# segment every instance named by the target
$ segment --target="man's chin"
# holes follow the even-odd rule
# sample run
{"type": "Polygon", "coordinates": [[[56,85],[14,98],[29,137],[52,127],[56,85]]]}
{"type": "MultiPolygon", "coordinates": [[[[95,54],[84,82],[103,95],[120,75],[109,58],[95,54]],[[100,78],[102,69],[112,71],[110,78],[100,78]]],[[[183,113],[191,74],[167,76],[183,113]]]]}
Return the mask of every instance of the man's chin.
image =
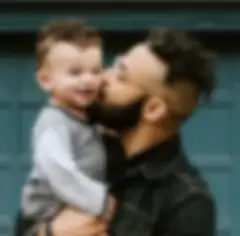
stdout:
{"type": "Polygon", "coordinates": [[[89,119],[92,124],[99,124],[106,128],[107,129],[112,130],[117,133],[125,131],[132,128],[136,126],[138,119],[130,119],[125,116],[123,112],[117,113],[119,112],[113,112],[110,110],[106,110],[100,107],[95,105],[95,107],[91,106],[88,107],[88,111],[89,119]]]}
{"type": "Polygon", "coordinates": [[[132,103],[127,106],[108,106],[107,108],[105,103],[103,107],[103,102],[101,101],[96,102],[87,108],[87,112],[90,120],[93,124],[94,123],[100,124],[110,129],[117,130],[115,131],[122,132],[131,129],[137,126],[138,123],[141,115],[142,106],[144,102],[144,98],[141,98],[133,103],[132,103]]]}

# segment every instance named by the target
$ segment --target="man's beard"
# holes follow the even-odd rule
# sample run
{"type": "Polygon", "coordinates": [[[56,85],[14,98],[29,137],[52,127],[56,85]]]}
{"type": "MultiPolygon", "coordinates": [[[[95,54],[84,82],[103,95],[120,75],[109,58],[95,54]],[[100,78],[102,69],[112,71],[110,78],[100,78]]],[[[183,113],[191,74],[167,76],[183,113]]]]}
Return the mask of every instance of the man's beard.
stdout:
{"type": "Polygon", "coordinates": [[[141,98],[134,102],[128,105],[122,106],[103,107],[101,104],[96,104],[98,103],[93,104],[87,108],[87,112],[90,120],[93,124],[94,123],[100,124],[106,127],[120,132],[134,128],[137,126],[140,120],[143,105],[146,99],[146,97],[141,97],[141,98]]]}

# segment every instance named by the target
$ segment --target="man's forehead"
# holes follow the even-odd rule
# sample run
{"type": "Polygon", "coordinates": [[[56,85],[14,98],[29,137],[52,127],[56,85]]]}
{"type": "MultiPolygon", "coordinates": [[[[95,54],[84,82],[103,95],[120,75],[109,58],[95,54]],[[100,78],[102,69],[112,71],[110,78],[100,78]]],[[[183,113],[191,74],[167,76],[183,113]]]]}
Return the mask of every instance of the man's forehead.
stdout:
{"type": "Polygon", "coordinates": [[[147,59],[152,59],[150,50],[149,49],[145,43],[142,43],[138,44],[134,46],[127,51],[126,56],[127,57],[130,59],[137,59],[135,58],[139,59],[136,61],[140,62],[143,60],[140,60],[144,58],[147,59]],[[143,57],[138,57],[141,56],[143,57]]]}
{"type": "Polygon", "coordinates": [[[162,73],[164,69],[165,71],[166,69],[166,64],[154,55],[151,51],[146,43],[141,43],[131,48],[126,55],[126,58],[129,63],[129,64],[133,64],[141,67],[140,69],[144,70],[151,69],[154,73],[154,70],[157,74],[157,72],[162,73]]]}
{"type": "Polygon", "coordinates": [[[130,74],[134,77],[133,79],[138,81],[136,82],[141,83],[141,86],[154,87],[162,80],[165,79],[167,72],[167,65],[153,54],[146,43],[142,43],[133,47],[126,53],[125,62],[130,74]]]}

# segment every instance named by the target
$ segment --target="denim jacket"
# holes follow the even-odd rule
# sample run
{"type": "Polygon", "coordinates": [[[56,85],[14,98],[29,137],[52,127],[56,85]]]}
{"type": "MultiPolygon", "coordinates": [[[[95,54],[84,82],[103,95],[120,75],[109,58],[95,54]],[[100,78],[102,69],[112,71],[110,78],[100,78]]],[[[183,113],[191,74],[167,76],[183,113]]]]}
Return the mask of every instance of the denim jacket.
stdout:
{"type": "Polygon", "coordinates": [[[165,142],[154,145],[147,150],[131,158],[131,161],[125,162],[123,158],[123,152],[120,151],[120,146],[107,142],[109,161],[109,178],[112,182],[112,192],[116,197],[118,201],[118,206],[114,217],[110,227],[110,235],[117,236],[215,236],[215,207],[213,198],[206,183],[202,178],[198,170],[192,166],[182,148],[180,137],[176,136],[165,142]]]}

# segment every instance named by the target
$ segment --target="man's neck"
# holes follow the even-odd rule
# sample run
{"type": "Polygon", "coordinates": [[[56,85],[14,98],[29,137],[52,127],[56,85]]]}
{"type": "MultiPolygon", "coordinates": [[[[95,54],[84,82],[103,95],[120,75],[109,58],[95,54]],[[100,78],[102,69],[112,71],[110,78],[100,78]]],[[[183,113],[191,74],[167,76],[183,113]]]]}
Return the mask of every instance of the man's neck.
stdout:
{"type": "Polygon", "coordinates": [[[175,132],[166,132],[159,130],[161,129],[158,130],[154,127],[137,127],[137,128],[130,131],[125,132],[121,134],[121,141],[126,154],[127,159],[131,159],[133,157],[137,154],[142,152],[146,150],[152,146],[157,143],[160,143],[165,141],[175,134],[177,133],[175,132]]]}

